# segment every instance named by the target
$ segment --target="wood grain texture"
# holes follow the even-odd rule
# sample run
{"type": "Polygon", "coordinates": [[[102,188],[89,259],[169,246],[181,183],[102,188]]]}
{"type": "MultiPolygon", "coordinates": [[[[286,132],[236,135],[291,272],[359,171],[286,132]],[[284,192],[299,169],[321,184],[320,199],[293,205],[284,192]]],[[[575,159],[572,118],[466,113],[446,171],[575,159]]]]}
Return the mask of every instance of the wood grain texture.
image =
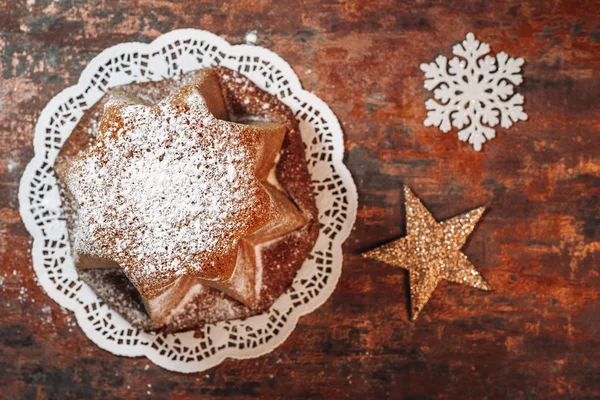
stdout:
{"type": "Polygon", "coordinates": [[[0,397],[12,399],[115,398],[185,398],[194,397],[339,398],[584,399],[600,397],[600,212],[600,4],[596,1],[581,2],[555,1],[419,1],[414,3],[355,1],[252,1],[222,2],[94,1],[0,0],[0,281],[0,397]],[[274,50],[291,64],[305,86],[327,102],[338,116],[346,133],[346,161],[359,187],[360,207],[355,229],[345,245],[344,273],[330,301],[302,320],[287,342],[270,354],[255,360],[228,361],[202,374],[182,375],[164,371],[145,360],[116,357],[93,345],[73,323],[73,317],[50,300],[35,283],[30,258],[31,242],[18,213],[17,189],[20,176],[31,156],[34,126],[42,108],[60,90],[75,83],[87,62],[104,48],[124,41],[148,41],[169,30],[188,27],[203,28],[237,44],[250,29],[258,32],[259,44],[274,50]],[[456,132],[445,134],[424,126],[426,93],[419,64],[446,53],[470,31],[497,51],[525,58],[524,82],[518,91],[525,95],[529,121],[517,123],[511,130],[497,129],[497,136],[480,154],[456,139],[456,132]],[[482,204],[489,208],[464,250],[495,291],[489,293],[443,282],[415,322],[408,322],[406,271],[363,259],[358,253],[405,234],[402,187],[406,182],[440,220],[482,204]]]}

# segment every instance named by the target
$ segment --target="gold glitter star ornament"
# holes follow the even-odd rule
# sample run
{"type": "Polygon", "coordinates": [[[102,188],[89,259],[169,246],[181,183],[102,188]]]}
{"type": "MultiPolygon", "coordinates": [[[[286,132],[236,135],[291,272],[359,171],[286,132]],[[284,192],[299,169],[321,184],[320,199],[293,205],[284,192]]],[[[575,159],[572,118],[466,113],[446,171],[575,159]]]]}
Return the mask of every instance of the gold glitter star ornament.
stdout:
{"type": "Polygon", "coordinates": [[[362,256],[409,270],[410,295],[411,299],[411,319],[415,320],[439,283],[443,279],[485,290],[492,290],[464,254],[460,250],[469,235],[473,230],[484,211],[485,207],[480,207],[450,219],[438,223],[431,214],[409,188],[404,186],[407,229],[407,236],[367,252],[362,256]]]}

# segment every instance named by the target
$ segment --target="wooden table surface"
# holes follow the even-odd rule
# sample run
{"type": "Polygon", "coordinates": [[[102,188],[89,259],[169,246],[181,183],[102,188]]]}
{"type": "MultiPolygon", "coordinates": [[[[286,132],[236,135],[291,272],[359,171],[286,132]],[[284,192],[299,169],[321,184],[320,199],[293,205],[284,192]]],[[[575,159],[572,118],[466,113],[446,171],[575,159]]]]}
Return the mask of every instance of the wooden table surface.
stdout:
{"type": "Polygon", "coordinates": [[[120,398],[175,398],[204,397],[327,398],[588,399],[600,397],[600,234],[599,230],[600,166],[600,2],[537,1],[419,1],[409,5],[388,1],[239,1],[228,4],[166,1],[102,2],[33,0],[5,1],[0,1],[0,336],[0,399],[120,398]],[[329,104],[340,120],[346,135],[346,162],[356,181],[360,200],[356,226],[345,246],[344,272],[333,295],[320,309],[302,318],[292,336],[271,354],[253,360],[228,361],[204,373],[185,375],[168,372],[143,359],[119,358],[96,347],[77,327],[71,314],[63,311],[35,284],[30,255],[31,240],[18,215],[18,180],[31,157],[34,126],[42,108],[60,90],[75,83],[87,62],[106,47],[126,41],[149,41],[175,28],[203,28],[239,44],[248,30],[257,30],[259,44],[276,52],[291,64],[305,86],[329,104]],[[432,61],[438,54],[451,55],[451,47],[469,31],[498,51],[525,58],[524,83],[517,90],[526,97],[527,122],[519,122],[509,130],[498,127],[496,138],[479,153],[456,138],[456,131],[446,134],[424,126],[426,93],[419,64],[432,61]],[[489,208],[464,251],[495,290],[490,293],[442,282],[416,322],[408,321],[407,272],[361,258],[358,253],[405,234],[402,185],[409,184],[439,220],[482,204],[489,208]]]}

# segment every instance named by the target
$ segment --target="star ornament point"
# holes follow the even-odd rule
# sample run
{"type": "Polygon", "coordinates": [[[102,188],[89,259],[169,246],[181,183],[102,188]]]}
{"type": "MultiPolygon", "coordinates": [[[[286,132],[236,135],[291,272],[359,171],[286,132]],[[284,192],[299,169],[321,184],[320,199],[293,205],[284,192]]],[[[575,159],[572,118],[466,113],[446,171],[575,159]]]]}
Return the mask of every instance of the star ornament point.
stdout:
{"type": "Polygon", "coordinates": [[[409,270],[409,280],[411,304],[411,319],[415,320],[431,296],[438,284],[444,280],[469,286],[484,290],[492,289],[467,258],[460,250],[485,211],[485,207],[480,207],[441,222],[437,222],[428,210],[409,188],[404,187],[405,199],[407,235],[404,237],[364,253],[364,257],[409,270]]]}

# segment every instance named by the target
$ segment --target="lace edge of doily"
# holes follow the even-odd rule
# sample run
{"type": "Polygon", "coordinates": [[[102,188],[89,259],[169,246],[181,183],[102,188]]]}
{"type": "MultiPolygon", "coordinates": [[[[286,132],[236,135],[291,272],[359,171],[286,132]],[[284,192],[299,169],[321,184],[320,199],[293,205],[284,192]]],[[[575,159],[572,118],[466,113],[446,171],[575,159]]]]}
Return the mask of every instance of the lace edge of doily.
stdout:
{"type": "MultiPolygon", "coordinates": [[[[20,181],[18,196],[20,213],[25,226],[33,239],[32,254],[33,267],[42,289],[48,296],[62,307],[73,312],[79,325],[89,339],[99,347],[116,355],[132,357],[145,357],[157,365],[169,370],[186,373],[199,372],[218,365],[227,358],[238,359],[254,358],[269,353],[285,341],[295,328],[300,317],[313,311],[320,306],[331,296],[341,275],[343,259],[341,246],[350,233],[355,221],[358,203],[358,197],[355,184],[348,169],[343,162],[344,149],[343,132],[337,118],[326,103],[312,93],[302,88],[299,79],[289,64],[271,50],[258,46],[243,44],[233,45],[218,36],[206,31],[193,29],[184,29],[169,32],[160,36],[150,43],[130,42],[118,44],[104,50],[92,59],[82,72],[77,83],[61,91],[48,102],[40,114],[35,127],[34,142],[34,156],[26,167],[20,181]],[[331,278],[330,290],[325,289],[307,303],[295,307],[288,317],[288,321],[275,337],[264,345],[244,351],[227,349],[221,350],[219,356],[201,362],[202,366],[198,369],[198,363],[176,363],[177,368],[171,368],[173,364],[166,363],[158,354],[142,351],[133,353],[115,351],[114,343],[103,340],[102,335],[98,335],[87,319],[84,308],[75,300],[66,298],[65,294],[56,290],[42,269],[41,255],[43,244],[42,232],[33,219],[28,203],[29,185],[34,178],[35,173],[44,161],[53,164],[54,160],[45,160],[46,151],[43,139],[48,120],[65,98],[80,91],[91,81],[90,77],[106,59],[126,52],[157,48],[172,42],[182,36],[193,36],[215,42],[229,50],[233,50],[241,55],[256,55],[269,60],[274,60],[293,88],[293,92],[310,98],[310,103],[324,113],[336,133],[331,162],[342,179],[347,190],[348,202],[347,218],[334,242],[332,259],[337,265],[331,278]]],[[[228,66],[226,59],[221,65],[228,66]]],[[[99,101],[100,96],[92,101],[99,101]]],[[[78,114],[77,121],[82,117],[78,114]]]]}

